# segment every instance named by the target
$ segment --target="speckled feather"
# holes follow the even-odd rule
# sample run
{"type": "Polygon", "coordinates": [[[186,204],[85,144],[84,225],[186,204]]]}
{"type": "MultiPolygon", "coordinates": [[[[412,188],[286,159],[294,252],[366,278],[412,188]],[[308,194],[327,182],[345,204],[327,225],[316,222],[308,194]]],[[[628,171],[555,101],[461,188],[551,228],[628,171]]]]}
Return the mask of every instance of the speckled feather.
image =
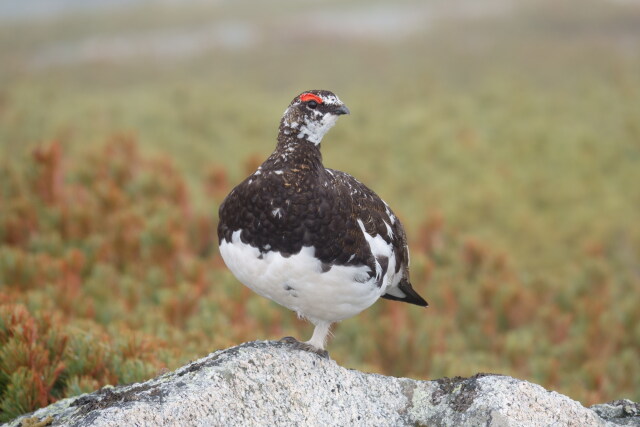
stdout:
{"type": "Polygon", "coordinates": [[[313,110],[306,108],[295,108],[297,97],[287,110],[281,122],[276,149],[254,174],[248,177],[229,194],[219,208],[218,240],[231,242],[234,231],[241,230],[240,238],[242,242],[259,249],[261,253],[276,251],[285,257],[299,253],[304,246],[315,247],[315,257],[321,261],[323,271],[328,271],[334,266],[368,266],[371,277],[388,267],[389,260],[375,257],[359,223],[360,221],[367,234],[380,237],[393,248],[395,271],[402,274],[398,287],[403,292],[391,291],[381,297],[427,306],[426,302],[412,288],[409,282],[409,259],[404,229],[387,204],[372,191],[349,174],[325,168],[322,163],[319,140],[300,131],[304,124],[319,119],[341,102],[329,91],[313,91],[329,101],[319,105],[313,110]]]}

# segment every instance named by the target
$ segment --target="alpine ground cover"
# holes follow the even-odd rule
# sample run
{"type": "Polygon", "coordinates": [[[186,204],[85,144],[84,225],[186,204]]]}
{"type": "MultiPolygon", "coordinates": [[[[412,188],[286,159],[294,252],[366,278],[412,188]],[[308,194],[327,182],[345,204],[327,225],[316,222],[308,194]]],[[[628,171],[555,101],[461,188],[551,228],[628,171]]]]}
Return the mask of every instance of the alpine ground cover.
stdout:
{"type": "MultiPolygon", "coordinates": [[[[2,421],[56,400],[111,384],[143,380],[215,350],[250,340],[309,336],[312,328],[284,309],[248,291],[233,278],[219,259],[215,234],[217,206],[231,187],[257,166],[273,147],[279,117],[293,95],[311,87],[335,90],[352,111],[327,136],[322,148],[327,166],[351,172],[386,199],[406,225],[411,251],[412,283],[430,303],[428,310],[383,300],[353,319],[343,321],[328,348],[339,364],[362,370],[424,379],[488,372],[502,373],[533,381],[588,404],[626,397],[640,401],[640,376],[636,374],[640,350],[639,269],[640,137],[640,59],[622,48],[625,35],[596,31],[576,18],[572,29],[580,38],[565,37],[551,22],[544,33],[521,18],[515,26],[473,24],[473,41],[448,26],[432,37],[387,46],[360,42],[330,48],[332,67],[318,67],[317,58],[329,55],[326,43],[311,39],[302,47],[294,44],[245,54],[224,52],[171,67],[139,64],[74,64],[46,70],[18,71],[5,64],[0,92],[0,414],[2,421]]],[[[635,14],[609,14],[597,21],[606,28],[632,20],[635,14]]],[[[32,51],[42,30],[34,29],[14,55],[32,51]]],[[[60,24],[61,41],[85,30],[60,24]]],[[[112,31],[106,20],[99,31],[112,31]]],[[[5,36],[0,51],[7,55],[5,36]]]]}

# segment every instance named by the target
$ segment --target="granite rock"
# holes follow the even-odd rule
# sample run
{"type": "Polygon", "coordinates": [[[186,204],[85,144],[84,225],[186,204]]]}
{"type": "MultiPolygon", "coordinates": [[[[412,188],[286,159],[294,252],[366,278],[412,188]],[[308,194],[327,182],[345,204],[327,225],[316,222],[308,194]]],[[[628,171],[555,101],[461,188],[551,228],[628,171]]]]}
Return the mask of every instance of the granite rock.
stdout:
{"type": "Polygon", "coordinates": [[[285,343],[264,341],[247,343],[216,352],[176,370],[142,383],[103,388],[95,392],[63,400],[12,421],[8,425],[12,427],[33,425],[96,426],[189,426],[314,425],[329,426],[360,425],[389,426],[415,425],[442,426],[595,426],[640,425],[640,417],[637,404],[624,400],[587,408],[565,396],[528,382],[501,375],[479,374],[469,378],[447,378],[431,381],[424,381],[365,373],[340,367],[335,361],[296,349],[285,343]]]}

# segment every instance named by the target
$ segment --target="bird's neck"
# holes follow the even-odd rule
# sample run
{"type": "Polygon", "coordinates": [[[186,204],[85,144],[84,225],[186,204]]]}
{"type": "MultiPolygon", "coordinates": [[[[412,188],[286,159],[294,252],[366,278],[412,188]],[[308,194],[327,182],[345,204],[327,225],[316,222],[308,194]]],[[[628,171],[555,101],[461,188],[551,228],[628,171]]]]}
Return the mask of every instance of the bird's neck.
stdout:
{"type": "Polygon", "coordinates": [[[275,150],[269,158],[268,162],[273,163],[275,167],[280,167],[299,168],[313,170],[323,168],[320,147],[320,143],[315,143],[310,141],[304,137],[298,138],[299,133],[292,128],[287,126],[282,122],[279,130],[277,146],[275,150]]]}

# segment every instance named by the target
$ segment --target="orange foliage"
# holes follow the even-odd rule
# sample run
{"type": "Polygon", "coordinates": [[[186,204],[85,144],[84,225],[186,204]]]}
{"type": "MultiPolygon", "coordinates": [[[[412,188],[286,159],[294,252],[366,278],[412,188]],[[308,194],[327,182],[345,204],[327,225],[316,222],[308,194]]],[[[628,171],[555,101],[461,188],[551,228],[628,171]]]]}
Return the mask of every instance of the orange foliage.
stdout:
{"type": "MultiPolygon", "coordinates": [[[[185,181],[168,159],[142,156],[132,135],[116,135],[103,148],[90,151],[79,161],[69,163],[58,141],[36,150],[20,170],[0,163],[12,185],[3,187],[0,229],[0,420],[6,420],[64,397],[93,390],[106,384],[142,380],[218,348],[246,341],[292,335],[304,338],[310,326],[243,287],[230,275],[217,253],[216,224],[210,209],[205,215],[194,210],[185,181]]],[[[609,361],[614,360],[629,369],[638,359],[628,350],[638,343],[630,332],[640,320],[637,309],[620,289],[632,289],[638,278],[620,278],[605,246],[596,239],[585,245],[584,269],[560,288],[557,279],[528,279],[511,256],[495,250],[485,242],[457,234],[437,210],[426,217],[416,232],[411,232],[412,281],[431,304],[427,310],[390,301],[381,301],[355,318],[339,324],[330,350],[337,361],[386,374],[430,378],[448,375],[471,375],[481,370],[501,372],[526,378],[589,403],[615,398],[614,390],[637,390],[637,381],[609,361]],[[619,315],[612,315],[612,307],[619,307],[619,315]]],[[[226,169],[216,168],[205,175],[204,193],[218,203],[230,188],[226,169]]],[[[460,134],[463,143],[473,145],[473,135],[460,134]]],[[[246,170],[254,170],[259,159],[249,158],[246,170]]]]}

